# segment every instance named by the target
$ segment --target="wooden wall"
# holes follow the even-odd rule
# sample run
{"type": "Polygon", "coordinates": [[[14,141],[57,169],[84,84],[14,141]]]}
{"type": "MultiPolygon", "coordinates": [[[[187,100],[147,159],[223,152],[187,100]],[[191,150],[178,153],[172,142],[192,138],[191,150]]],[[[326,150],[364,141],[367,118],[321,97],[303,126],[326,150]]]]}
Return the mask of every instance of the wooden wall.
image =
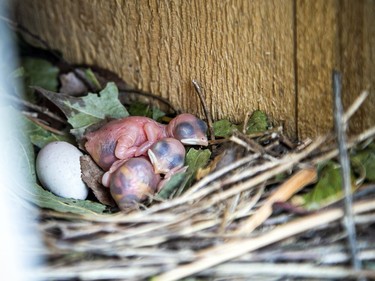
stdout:
{"type": "Polygon", "coordinates": [[[236,122],[242,121],[247,112],[259,109],[266,111],[276,123],[283,123],[290,136],[302,138],[327,132],[332,126],[332,115],[331,72],[334,67],[343,73],[344,101],[347,106],[364,88],[371,88],[371,94],[364,107],[352,122],[352,131],[357,132],[375,124],[375,23],[375,1],[327,0],[308,1],[294,0],[241,0],[225,1],[175,0],[169,1],[147,0],[111,0],[105,1],[79,0],[75,1],[63,0],[17,0],[15,6],[16,20],[45,40],[54,48],[61,50],[67,60],[73,63],[94,64],[108,69],[118,74],[133,87],[165,97],[183,110],[203,116],[199,100],[192,87],[191,80],[196,78],[204,87],[207,101],[215,119],[227,117],[236,122]]]}

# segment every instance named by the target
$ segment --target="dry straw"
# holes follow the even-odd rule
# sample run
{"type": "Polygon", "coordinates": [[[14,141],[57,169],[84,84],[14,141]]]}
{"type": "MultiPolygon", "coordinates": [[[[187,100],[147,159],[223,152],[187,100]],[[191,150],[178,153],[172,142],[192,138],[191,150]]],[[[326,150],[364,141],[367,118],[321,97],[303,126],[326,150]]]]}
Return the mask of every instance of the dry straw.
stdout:
{"type": "MultiPolygon", "coordinates": [[[[253,153],[251,149],[231,164],[210,173],[195,183],[187,192],[173,199],[155,203],[146,209],[132,212],[103,215],[92,214],[78,215],[41,209],[39,227],[47,247],[41,251],[48,263],[38,270],[37,275],[48,280],[64,279],[101,280],[138,280],[152,278],[156,280],[178,280],[188,276],[195,276],[204,280],[245,280],[279,276],[301,278],[334,278],[343,279],[363,277],[375,278],[374,271],[360,269],[354,270],[349,264],[351,257],[347,250],[345,229],[340,225],[345,213],[339,205],[316,212],[299,215],[295,212],[287,214],[272,215],[272,207],[275,202],[285,202],[294,194],[316,179],[316,165],[339,155],[336,146],[330,142],[332,135],[328,134],[278,157],[267,154],[267,149],[253,153]],[[274,177],[282,173],[288,175],[286,180],[276,182],[274,177]]],[[[375,247],[371,242],[371,230],[366,231],[367,226],[374,223],[375,200],[367,196],[375,193],[375,187],[368,186],[357,191],[358,195],[352,207],[357,227],[363,230],[356,240],[358,248],[357,258],[362,262],[375,260],[375,247]]],[[[375,136],[375,126],[347,141],[347,149],[375,136]]],[[[362,94],[345,115],[345,123],[364,100],[366,94],[362,94]]]]}

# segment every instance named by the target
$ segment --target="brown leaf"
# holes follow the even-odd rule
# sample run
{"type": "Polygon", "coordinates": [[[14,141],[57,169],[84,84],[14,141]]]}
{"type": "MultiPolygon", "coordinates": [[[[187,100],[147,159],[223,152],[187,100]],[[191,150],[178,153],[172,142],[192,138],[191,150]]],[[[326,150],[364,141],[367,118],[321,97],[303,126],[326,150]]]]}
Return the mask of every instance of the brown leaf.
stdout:
{"type": "Polygon", "coordinates": [[[104,173],[96,164],[89,155],[85,155],[80,157],[81,169],[82,175],[82,179],[93,192],[96,197],[100,203],[114,207],[116,204],[111,195],[109,188],[104,187],[101,183],[101,179],[104,173]]]}

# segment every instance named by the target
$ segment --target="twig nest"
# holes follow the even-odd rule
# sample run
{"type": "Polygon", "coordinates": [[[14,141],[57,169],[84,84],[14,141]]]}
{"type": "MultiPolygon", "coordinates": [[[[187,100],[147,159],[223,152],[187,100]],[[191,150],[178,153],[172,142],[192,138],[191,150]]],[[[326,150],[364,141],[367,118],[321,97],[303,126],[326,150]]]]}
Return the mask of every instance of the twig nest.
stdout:
{"type": "Polygon", "coordinates": [[[83,154],[78,148],[66,142],[60,141],[52,142],[42,148],[37,157],[36,162],[36,171],[41,184],[47,189],[56,195],[65,198],[82,199],[86,199],[88,195],[88,188],[82,180],[81,175],[80,158],[83,154]]]}

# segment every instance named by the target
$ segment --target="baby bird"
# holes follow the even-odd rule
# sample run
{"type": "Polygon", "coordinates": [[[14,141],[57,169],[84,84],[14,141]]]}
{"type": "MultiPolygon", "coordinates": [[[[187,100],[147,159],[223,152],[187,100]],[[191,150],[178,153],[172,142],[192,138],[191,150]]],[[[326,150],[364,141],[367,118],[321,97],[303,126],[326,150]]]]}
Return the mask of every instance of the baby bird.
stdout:
{"type": "MultiPolygon", "coordinates": [[[[181,142],[175,139],[171,138],[163,138],[152,145],[148,151],[148,156],[155,174],[162,174],[164,179],[168,179],[176,173],[185,171],[187,167],[183,167],[185,160],[185,148],[181,142]]],[[[102,184],[109,188],[112,174],[116,171],[129,159],[124,159],[115,161],[108,171],[103,175],[102,180],[102,184]]]]}
{"type": "Polygon", "coordinates": [[[142,155],[146,155],[149,148],[157,141],[163,138],[170,137],[180,140],[183,144],[190,145],[202,145],[207,146],[208,142],[206,133],[207,127],[203,121],[191,114],[180,114],[171,120],[168,125],[161,124],[147,117],[135,116],[126,117],[122,119],[111,121],[98,130],[85,135],[86,139],[85,148],[94,160],[104,171],[108,171],[112,165],[118,160],[125,160],[142,155]]]}
{"type": "Polygon", "coordinates": [[[152,164],[154,168],[154,172],[158,174],[163,174],[165,178],[169,178],[174,174],[182,169],[184,165],[185,159],[185,148],[181,142],[176,139],[172,138],[164,138],[153,144],[148,151],[148,155],[152,164]]]}
{"type": "Polygon", "coordinates": [[[207,132],[207,127],[206,123],[202,120],[191,114],[185,113],[177,116],[171,120],[167,127],[167,136],[175,138],[179,140],[185,145],[197,145],[206,146],[208,145],[207,132]]]}
{"type": "Polygon", "coordinates": [[[159,174],[155,174],[151,163],[143,157],[138,157],[136,158],[132,158],[123,163],[109,178],[110,193],[121,210],[126,210],[134,206],[138,203],[145,201],[150,196],[156,193],[161,178],[159,174]]]}

